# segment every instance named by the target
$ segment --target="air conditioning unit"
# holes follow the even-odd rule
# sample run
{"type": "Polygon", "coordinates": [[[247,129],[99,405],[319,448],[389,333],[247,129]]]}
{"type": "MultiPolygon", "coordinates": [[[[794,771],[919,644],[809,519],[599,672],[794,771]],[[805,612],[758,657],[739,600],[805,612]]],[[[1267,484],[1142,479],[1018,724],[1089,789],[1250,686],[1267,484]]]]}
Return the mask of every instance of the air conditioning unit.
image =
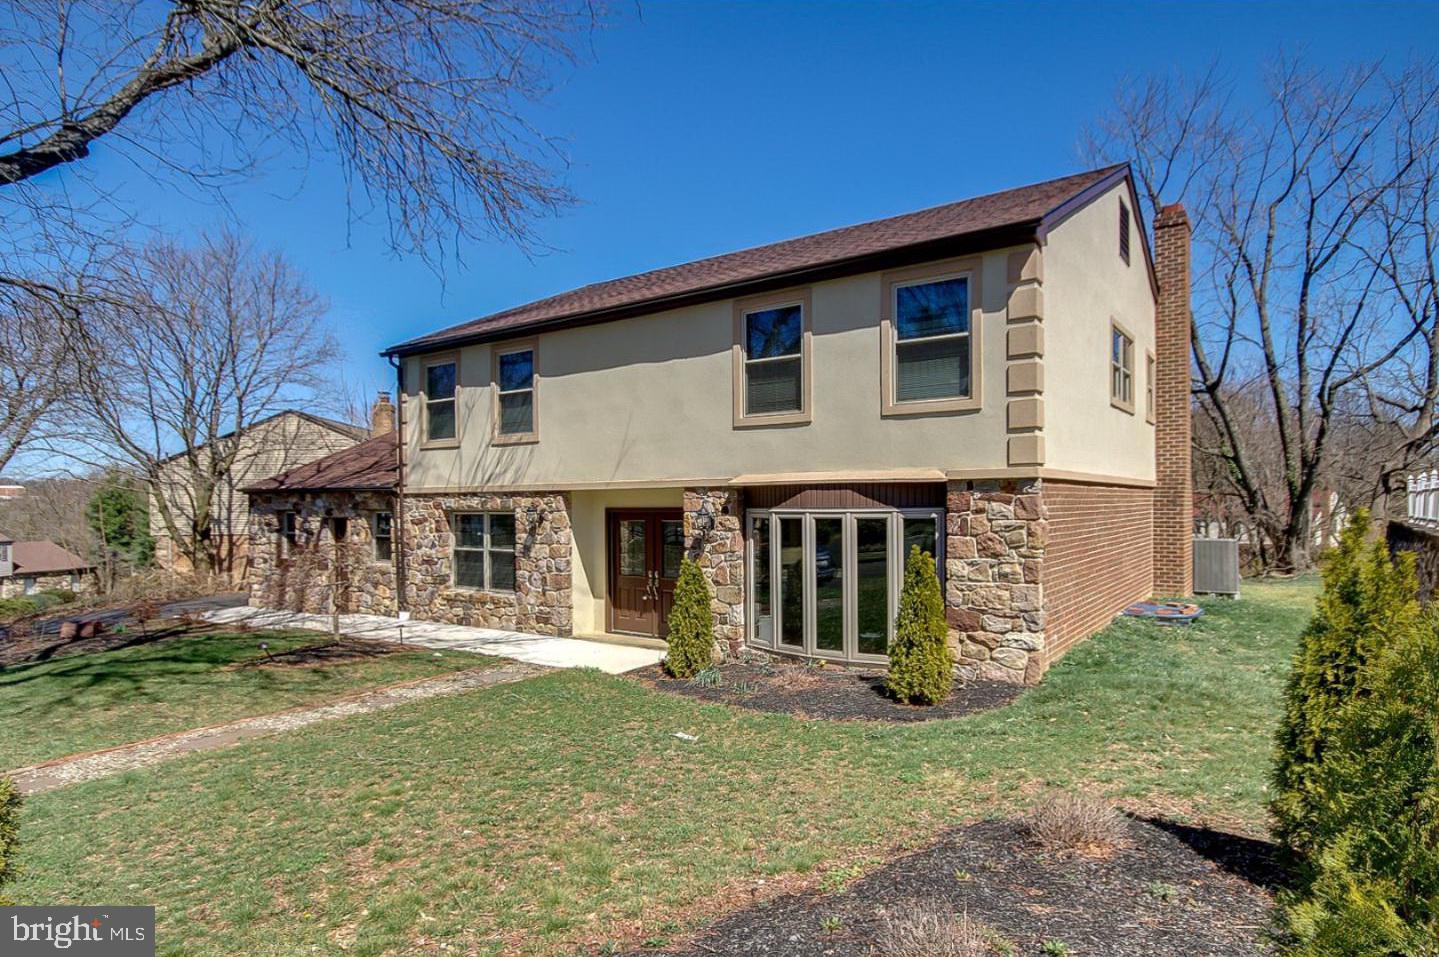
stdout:
{"type": "Polygon", "coordinates": [[[1237,539],[1213,539],[1195,537],[1193,543],[1194,591],[1199,594],[1219,594],[1237,597],[1240,592],[1240,577],[1239,544],[1237,539]]]}

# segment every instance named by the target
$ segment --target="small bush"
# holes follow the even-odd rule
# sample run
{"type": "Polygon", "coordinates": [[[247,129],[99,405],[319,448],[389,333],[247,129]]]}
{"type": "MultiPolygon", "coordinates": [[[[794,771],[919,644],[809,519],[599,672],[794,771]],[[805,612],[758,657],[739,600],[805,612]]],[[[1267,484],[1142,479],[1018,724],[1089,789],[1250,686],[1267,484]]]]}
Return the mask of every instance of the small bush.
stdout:
{"type": "Polygon", "coordinates": [[[962,915],[956,915],[926,902],[909,902],[895,907],[882,921],[877,950],[882,957],[988,957],[1005,952],[1004,942],[993,930],[962,915]]]}
{"type": "Polygon", "coordinates": [[[13,906],[13,902],[4,897],[4,887],[17,876],[19,870],[16,855],[18,845],[19,822],[21,799],[18,791],[9,779],[0,778],[0,906],[13,906]]]}
{"type": "Polygon", "coordinates": [[[40,594],[51,598],[54,602],[62,604],[73,602],[77,599],[78,593],[69,589],[53,588],[41,590],[40,594]]]}
{"type": "Polygon", "coordinates": [[[687,679],[710,667],[713,661],[714,635],[710,593],[701,569],[692,559],[684,558],[674,592],[674,599],[668,618],[668,650],[664,663],[665,670],[674,677],[687,679]]]}
{"type": "Polygon", "coordinates": [[[1309,852],[1295,888],[1281,897],[1281,913],[1294,942],[1289,952],[1294,957],[1350,957],[1354,955],[1434,955],[1439,937],[1439,621],[1430,614],[1404,632],[1386,635],[1391,645],[1373,659],[1359,680],[1366,693],[1353,697],[1341,711],[1324,743],[1323,760],[1312,772],[1307,800],[1315,812],[1307,830],[1309,852]]]}
{"type": "Polygon", "coordinates": [[[1124,816],[1109,805],[1079,794],[1061,794],[1052,797],[1034,808],[1025,818],[1024,829],[1029,838],[1044,849],[1058,853],[1076,853],[1093,856],[1107,855],[1128,843],[1127,829],[1124,816]]]}
{"type": "Polygon", "coordinates": [[[951,690],[955,663],[948,641],[943,599],[933,557],[914,545],[907,560],[897,616],[894,641],[889,649],[890,665],[886,688],[897,701],[914,704],[934,704],[946,698],[951,690]]]}
{"type": "Polygon", "coordinates": [[[16,597],[7,599],[0,599],[0,619],[11,619],[24,617],[38,613],[42,606],[31,597],[16,597]]]}
{"type": "Polygon", "coordinates": [[[1322,577],[1323,587],[1313,618],[1300,639],[1285,691],[1283,716],[1277,738],[1272,811],[1276,820],[1275,836],[1294,861],[1301,861],[1315,850],[1315,834],[1324,811],[1319,802],[1317,781],[1329,744],[1339,726],[1343,709],[1357,696],[1365,693],[1363,676],[1366,666],[1389,642],[1412,631],[1420,615],[1412,556],[1404,555],[1398,564],[1392,562],[1382,540],[1366,545],[1369,514],[1361,509],[1342,532],[1339,545],[1325,557],[1322,577]]]}

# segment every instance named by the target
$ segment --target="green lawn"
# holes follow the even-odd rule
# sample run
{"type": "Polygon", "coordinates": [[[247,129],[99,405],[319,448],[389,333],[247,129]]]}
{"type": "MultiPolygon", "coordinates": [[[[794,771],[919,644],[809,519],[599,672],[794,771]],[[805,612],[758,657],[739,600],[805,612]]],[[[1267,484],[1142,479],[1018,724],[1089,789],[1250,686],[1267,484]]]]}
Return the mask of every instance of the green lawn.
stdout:
{"type": "Polygon", "coordinates": [[[493,659],[449,651],[437,659],[432,652],[419,650],[342,663],[301,667],[232,667],[265,657],[259,643],[268,642],[270,655],[327,642],[327,637],[311,632],[270,632],[187,636],[108,652],[60,658],[0,669],[0,770],[11,769],[58,757],[139,740],[167,733],[327,700],[358,690],[476,666],[493,659]]]}
{"type": "Polygon", "coordinates": [[[30,869],[11,894],[21,902],[156,904],[163,954],[552,954],[669,937],[719,908],[745,905],[761,878],[772,888],[809,878],[829,887],[954,822],[1015,810],[1049,787],[1082,787],[1167,816],[1261,831],[1270,738],[1287,661],[1315,592],[1305,583],[1247,586],[1243,601],[1210,601],[1207,619],[1188,630],[1125,620],[1075,650],[1033,691],[1005,709],[965,719],[908,726],[807,722],[695,703],[597,673],[559,672],[522,683],[351,719],[37,797],[25,807],[22,860],[30,869]],[[677,730],[699,735],[695,744],[674,738],[677,730]]]}

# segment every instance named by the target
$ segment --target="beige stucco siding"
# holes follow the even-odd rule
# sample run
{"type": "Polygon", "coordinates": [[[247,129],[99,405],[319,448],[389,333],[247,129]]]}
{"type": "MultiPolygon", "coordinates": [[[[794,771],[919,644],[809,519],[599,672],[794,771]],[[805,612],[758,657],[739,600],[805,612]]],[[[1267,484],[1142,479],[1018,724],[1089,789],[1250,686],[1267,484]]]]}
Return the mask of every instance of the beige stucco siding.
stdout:
{"type": "Polygon", "coordinates": [[[1117,250],[1120,196],[1129,204],[1127,187],[1120,185],[1051,230],[1044,252],[1045,426],[1046,466],[1053,469],[1149,480],[1154,479],[1154,427],[1146,421],[1146,355],[1154,350],[1155,302],[1148,277],[1138,219],[1132,219],[1131,261],[1126,267],[1117,250]],[[1110,326],[1113,317],[1135,337],[1134,410],[1132,414],[1110,405],[1110,326]]]}
{"type": "MultiPolygon", "coordinates": [[[[492,447],[491,349],[485,344],[459,350],[461,433],[458,448],[424,449],[420,443],[418,394],[407,396],[408,484],[411,488],[461,488],[516,485],[578,489],[601,483],[691,483],[755,474],[876,470],[1001,468],[1006,465],[1004,371],[1007,249],[983,255],[981,267],[983,402],[978,411],[893,418],[881,417],[881,273],[870,273],[812,285],[812,422],[799,425],[735,428],[732,376],[733,308],[728,300],[648,316],[543,334],[539,339],[539,442],[527,445],[492,447]]],[[[406,379],[413,391],[423,382],[421,359],[410,359],[406,379]]]]}

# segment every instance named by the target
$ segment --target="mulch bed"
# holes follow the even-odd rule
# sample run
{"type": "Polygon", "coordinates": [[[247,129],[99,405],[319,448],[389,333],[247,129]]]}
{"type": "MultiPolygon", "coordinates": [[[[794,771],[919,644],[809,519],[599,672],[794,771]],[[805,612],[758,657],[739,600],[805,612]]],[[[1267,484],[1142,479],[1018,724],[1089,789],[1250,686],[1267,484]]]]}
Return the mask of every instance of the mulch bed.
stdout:
{"type": "Polygon", "coordinates": [[[730,914],[679,949],[633,951],[633,956],[662,954],[677,957],[773,955],[788,957],[869,957],[880,954],[885,913],[918,901],[983,923],[1012,944],[1017,957],[1063,952],[1079,957],[1247,957],[1274,952],[1270,942],[1272,894],[1278,883],[1271,844],[1214,831],[1140,820],[1125,821],[1133,844],[1104,859],[1055,855],[1030,845],[1016,821],[991,821],[956,829],[927,849],[896,860],[839,892],[789,895],[730,914]]]}
{"type": "Polygon", "coordinates": [[[315,667],[383,657],[403,651],[414,650],[400,645],[382,641],[340,638],[327,642],[259,656],[227,666],[236,669],[262,667],[315,667]]]}
{"type": "Polygon", "coordinates": [[[62,638],[56,630],[43,631],[27,628],[16,629],[0,637],[0,668],[70,656],[103,652],[162,641],[213,630],[213,626],[176,621],[152,621],[142,624],[127,619],[120,627],[110,625],[92,637],[62,638]]]}
{"type": "Polygon", "coordinates": [[[709,702],[722,703],[758,711],[829,720],[859,719],[896,722],[909,722],[953,718],[1001,707],[1017,698],[1025,690],[1020,686],[996,681],[957,681],[949,698],[935,706],[910,706],[895,701],[884,694],[884,673],[872,670],[765,660],[729,663],[712,670],[718,674],[718,683],[670,678],[658,665],[631,673],[640,681],[656,689],[709,702]]]}

